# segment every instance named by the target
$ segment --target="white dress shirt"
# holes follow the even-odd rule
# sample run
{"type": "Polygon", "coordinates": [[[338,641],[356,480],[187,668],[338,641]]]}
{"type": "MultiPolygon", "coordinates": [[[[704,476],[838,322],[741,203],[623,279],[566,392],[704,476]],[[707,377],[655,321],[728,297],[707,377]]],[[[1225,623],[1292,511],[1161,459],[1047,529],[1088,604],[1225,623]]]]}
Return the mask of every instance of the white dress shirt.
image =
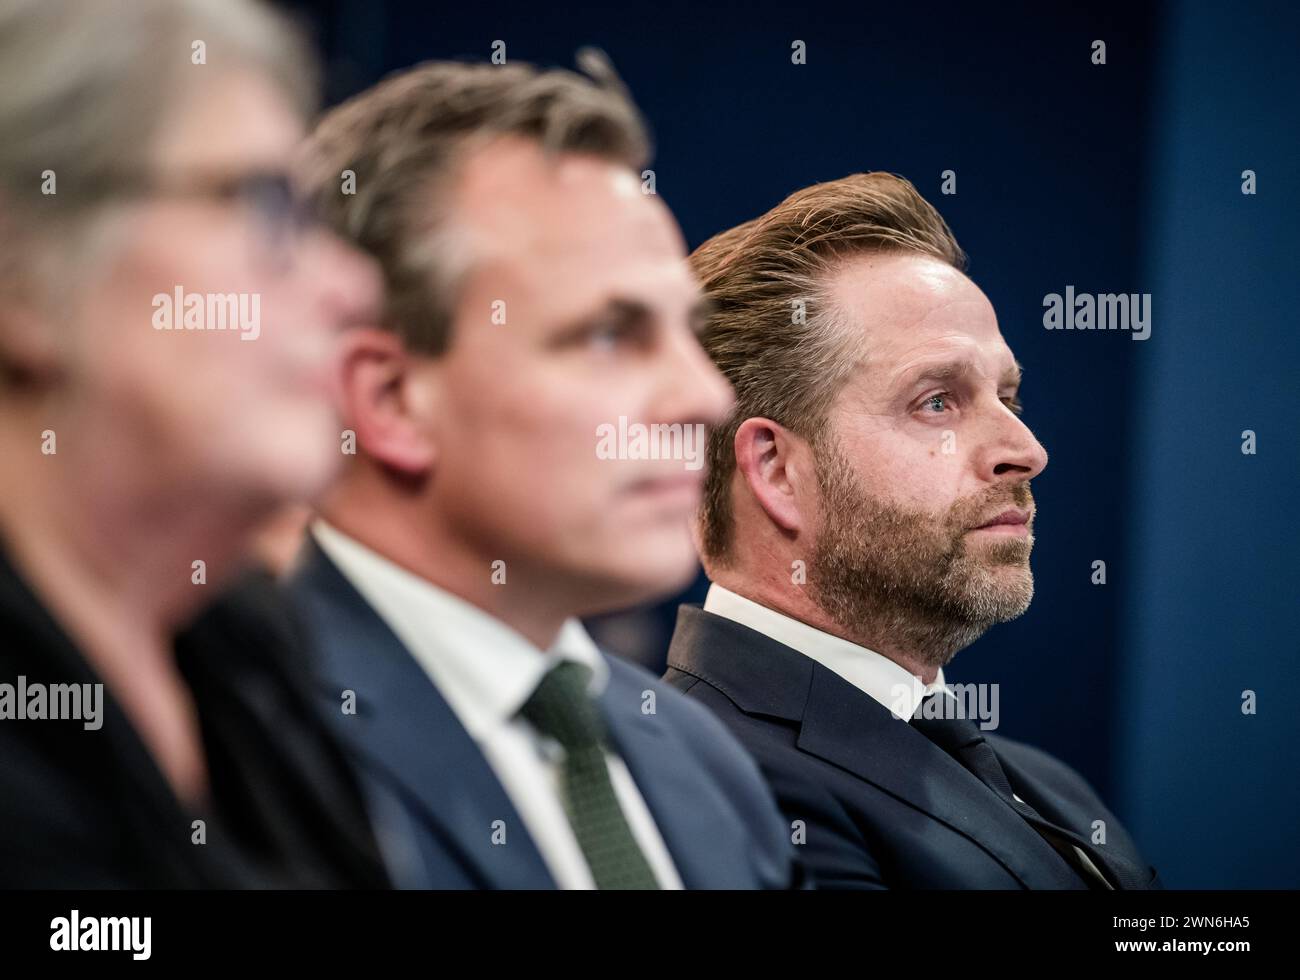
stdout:
{"type": "MultiPolygon", "coordinates": [[[[591,695],[597,697],[608,682],[609,666],[578,619],[565,621],[552,647],[544,653],[511,627],[468,602],[406,570],[319,519],[312,523],[312,535],[335,565],[381,617],[424,670],[483,753],[525,826],[559,888],[592,889],[596,885],[564,809],[561,794],[562,747],[517,715],[546,672],[561,658],[583,663],[592,670],[591,695]]],[[[612,786],[633,834],[660,885],[667,889],[682,889],[681,879],[644,799],[622,759],[606,753],[612,786]]],[[[411,738],[420,738],[418,725],[412,725],[411,738]]],[[[506,827],[507,840],[521,829],[506,827]]]]}
{"type": "Polygon", "coordinates": [[[956,697],[945,685],[941,667],[932,683],[927,685],[905,668],[879,653],[823,631],[737,594],[715,583],[710,586],[703,608],[707,612],[729,619],[765,635],[801,653],[835,673],[887,708],[900,720],[909,720],[923,699],[934,691],[956,697]]]}
{"type": "MultiPolygon", "coordinates": [[[[710,585],[703,608],[708,612],[731,620],[763,634],[807,656],[838,675],[890,710],[900,720],[910,720],[917,706],[929,694],[938,691],[955,698],[955,694],[945,685],[942,668],[938,669],[934,682],[927,685],[905,668],[877,652],[828,633],[748,599],[714,583],[710,585]]],[[[1077,846],[1072,846],[1086,872],[1093,875],[1108,888],[1113,887],[1087,854],[1077,846]]],[[[1016,801],[1023,802],[1013,791],[1016,801]]]]}

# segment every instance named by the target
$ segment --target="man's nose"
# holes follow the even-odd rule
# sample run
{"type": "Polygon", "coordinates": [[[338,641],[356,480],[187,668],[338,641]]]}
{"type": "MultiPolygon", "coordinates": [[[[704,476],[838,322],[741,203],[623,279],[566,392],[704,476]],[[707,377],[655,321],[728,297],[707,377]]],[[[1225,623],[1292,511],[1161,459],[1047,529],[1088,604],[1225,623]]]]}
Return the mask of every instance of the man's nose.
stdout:
{"type": "Polygon", "coordinates": [[[1005,410],[999,421],[994,443],[983,459],[988,471],[980,475],[988,482],[1023,482],[1037,477],[1046,467],[1048,460],[1046,450],[1020,418],[1005,410]]]}
{"type": "Polygon", "coordinates": [[[321,302],[328,321],[334,326],[374,325],[382,315],[383,293],[383,280],[377,263],[360,251],[329,233],[321,233],[313,245],[316,261],[309,264],[321,291],[321,302]]]}
{"type": "Polygon", "coordinates": [[[672,337],[663,369],[663,397],[656,413],[666,420],[702,424],[713,426],[721,423],[733,406],[735,399],[732,387],[707,355],[693,331],[684,328],[672,337]]]}

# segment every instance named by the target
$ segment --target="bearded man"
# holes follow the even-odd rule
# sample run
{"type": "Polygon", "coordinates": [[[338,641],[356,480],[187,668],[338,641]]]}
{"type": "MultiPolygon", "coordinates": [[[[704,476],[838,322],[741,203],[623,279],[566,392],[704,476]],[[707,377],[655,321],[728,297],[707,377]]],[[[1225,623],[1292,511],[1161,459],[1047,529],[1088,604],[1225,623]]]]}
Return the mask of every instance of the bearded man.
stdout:
{"type": "Polygon", "coordinates": [[[1116,889],[1161,887],[1119,822],[1079,773],[1039,749],[992,733],[997,718],[975,720],[943,678],[943,665],[992,626],[1023,614],[1032,598],[1033,480],[1046,466],[1047,454],[1020,417],[1020,371],[986,296],[964,273],[965,257],[943,219],[910,183],[889,174],[868,172],[802,189],[764,215],[712,238],[691,257],[712,307],[702,342],[737,394],[731,416],[711,434],[708,475],[696,540],[712,584],[704,605],[681,608],[665,679],[717,712],[761,765],[818,887],[1116,889]]]}

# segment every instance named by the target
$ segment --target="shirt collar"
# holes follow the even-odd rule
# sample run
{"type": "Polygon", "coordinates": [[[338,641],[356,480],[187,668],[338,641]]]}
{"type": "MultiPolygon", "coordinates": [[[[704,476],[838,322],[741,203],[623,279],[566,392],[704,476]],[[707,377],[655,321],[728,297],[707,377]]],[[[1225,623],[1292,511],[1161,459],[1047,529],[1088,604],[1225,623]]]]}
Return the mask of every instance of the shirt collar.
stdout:
{"type": "Polygon", "coordinates": [[[755,602],[714,583],[709,588],[703,608],[707,612],[724,617],[761,633],[801,653],[832,671],[867,694],[902,720],[910,720],[921,701],[930,693],[939,692],[954,696],[945,684],[942,668],[938,670],[934,681],[927,685],[901,665],[870,649],[833,635],[755,602]]]}
{"type": "Polygon", "coordinates": [[[381,617],[431,679],[473,737],[482,738],[494,728],[510,723],[551,666],[563,658],[581,663],[593,670],[589,693],[597,697],[608,681],[609,667],[578,618],[566,619],[550,648],[544,652],[509,625],[462,598],[405,569],[318,518],[311,525],[311,535],[348,580],[381,617]]]}

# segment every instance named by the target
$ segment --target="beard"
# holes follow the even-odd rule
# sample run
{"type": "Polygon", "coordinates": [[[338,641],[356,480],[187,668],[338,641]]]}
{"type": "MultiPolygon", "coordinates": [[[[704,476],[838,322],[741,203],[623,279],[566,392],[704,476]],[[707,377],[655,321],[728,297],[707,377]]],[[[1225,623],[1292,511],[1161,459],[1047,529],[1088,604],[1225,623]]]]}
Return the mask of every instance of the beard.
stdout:
{"type": "Polygon", "coordinates": [[[955,502],[944,515],[907,509],[870,495],[837,445],[815,445],[823,516],[809,568],[808,586],[811,599],[852,638],[876,649],[875,643],[908,650],[919,664],[940,668],[993,625],[1016,618],[1028,608],[1034,592],[1029,562],[1033,532],[1023,537],[993,537],[969,546],[966,532],[1010,507],[1033,508],[1028,482],[999,486],[955,502]]]}

